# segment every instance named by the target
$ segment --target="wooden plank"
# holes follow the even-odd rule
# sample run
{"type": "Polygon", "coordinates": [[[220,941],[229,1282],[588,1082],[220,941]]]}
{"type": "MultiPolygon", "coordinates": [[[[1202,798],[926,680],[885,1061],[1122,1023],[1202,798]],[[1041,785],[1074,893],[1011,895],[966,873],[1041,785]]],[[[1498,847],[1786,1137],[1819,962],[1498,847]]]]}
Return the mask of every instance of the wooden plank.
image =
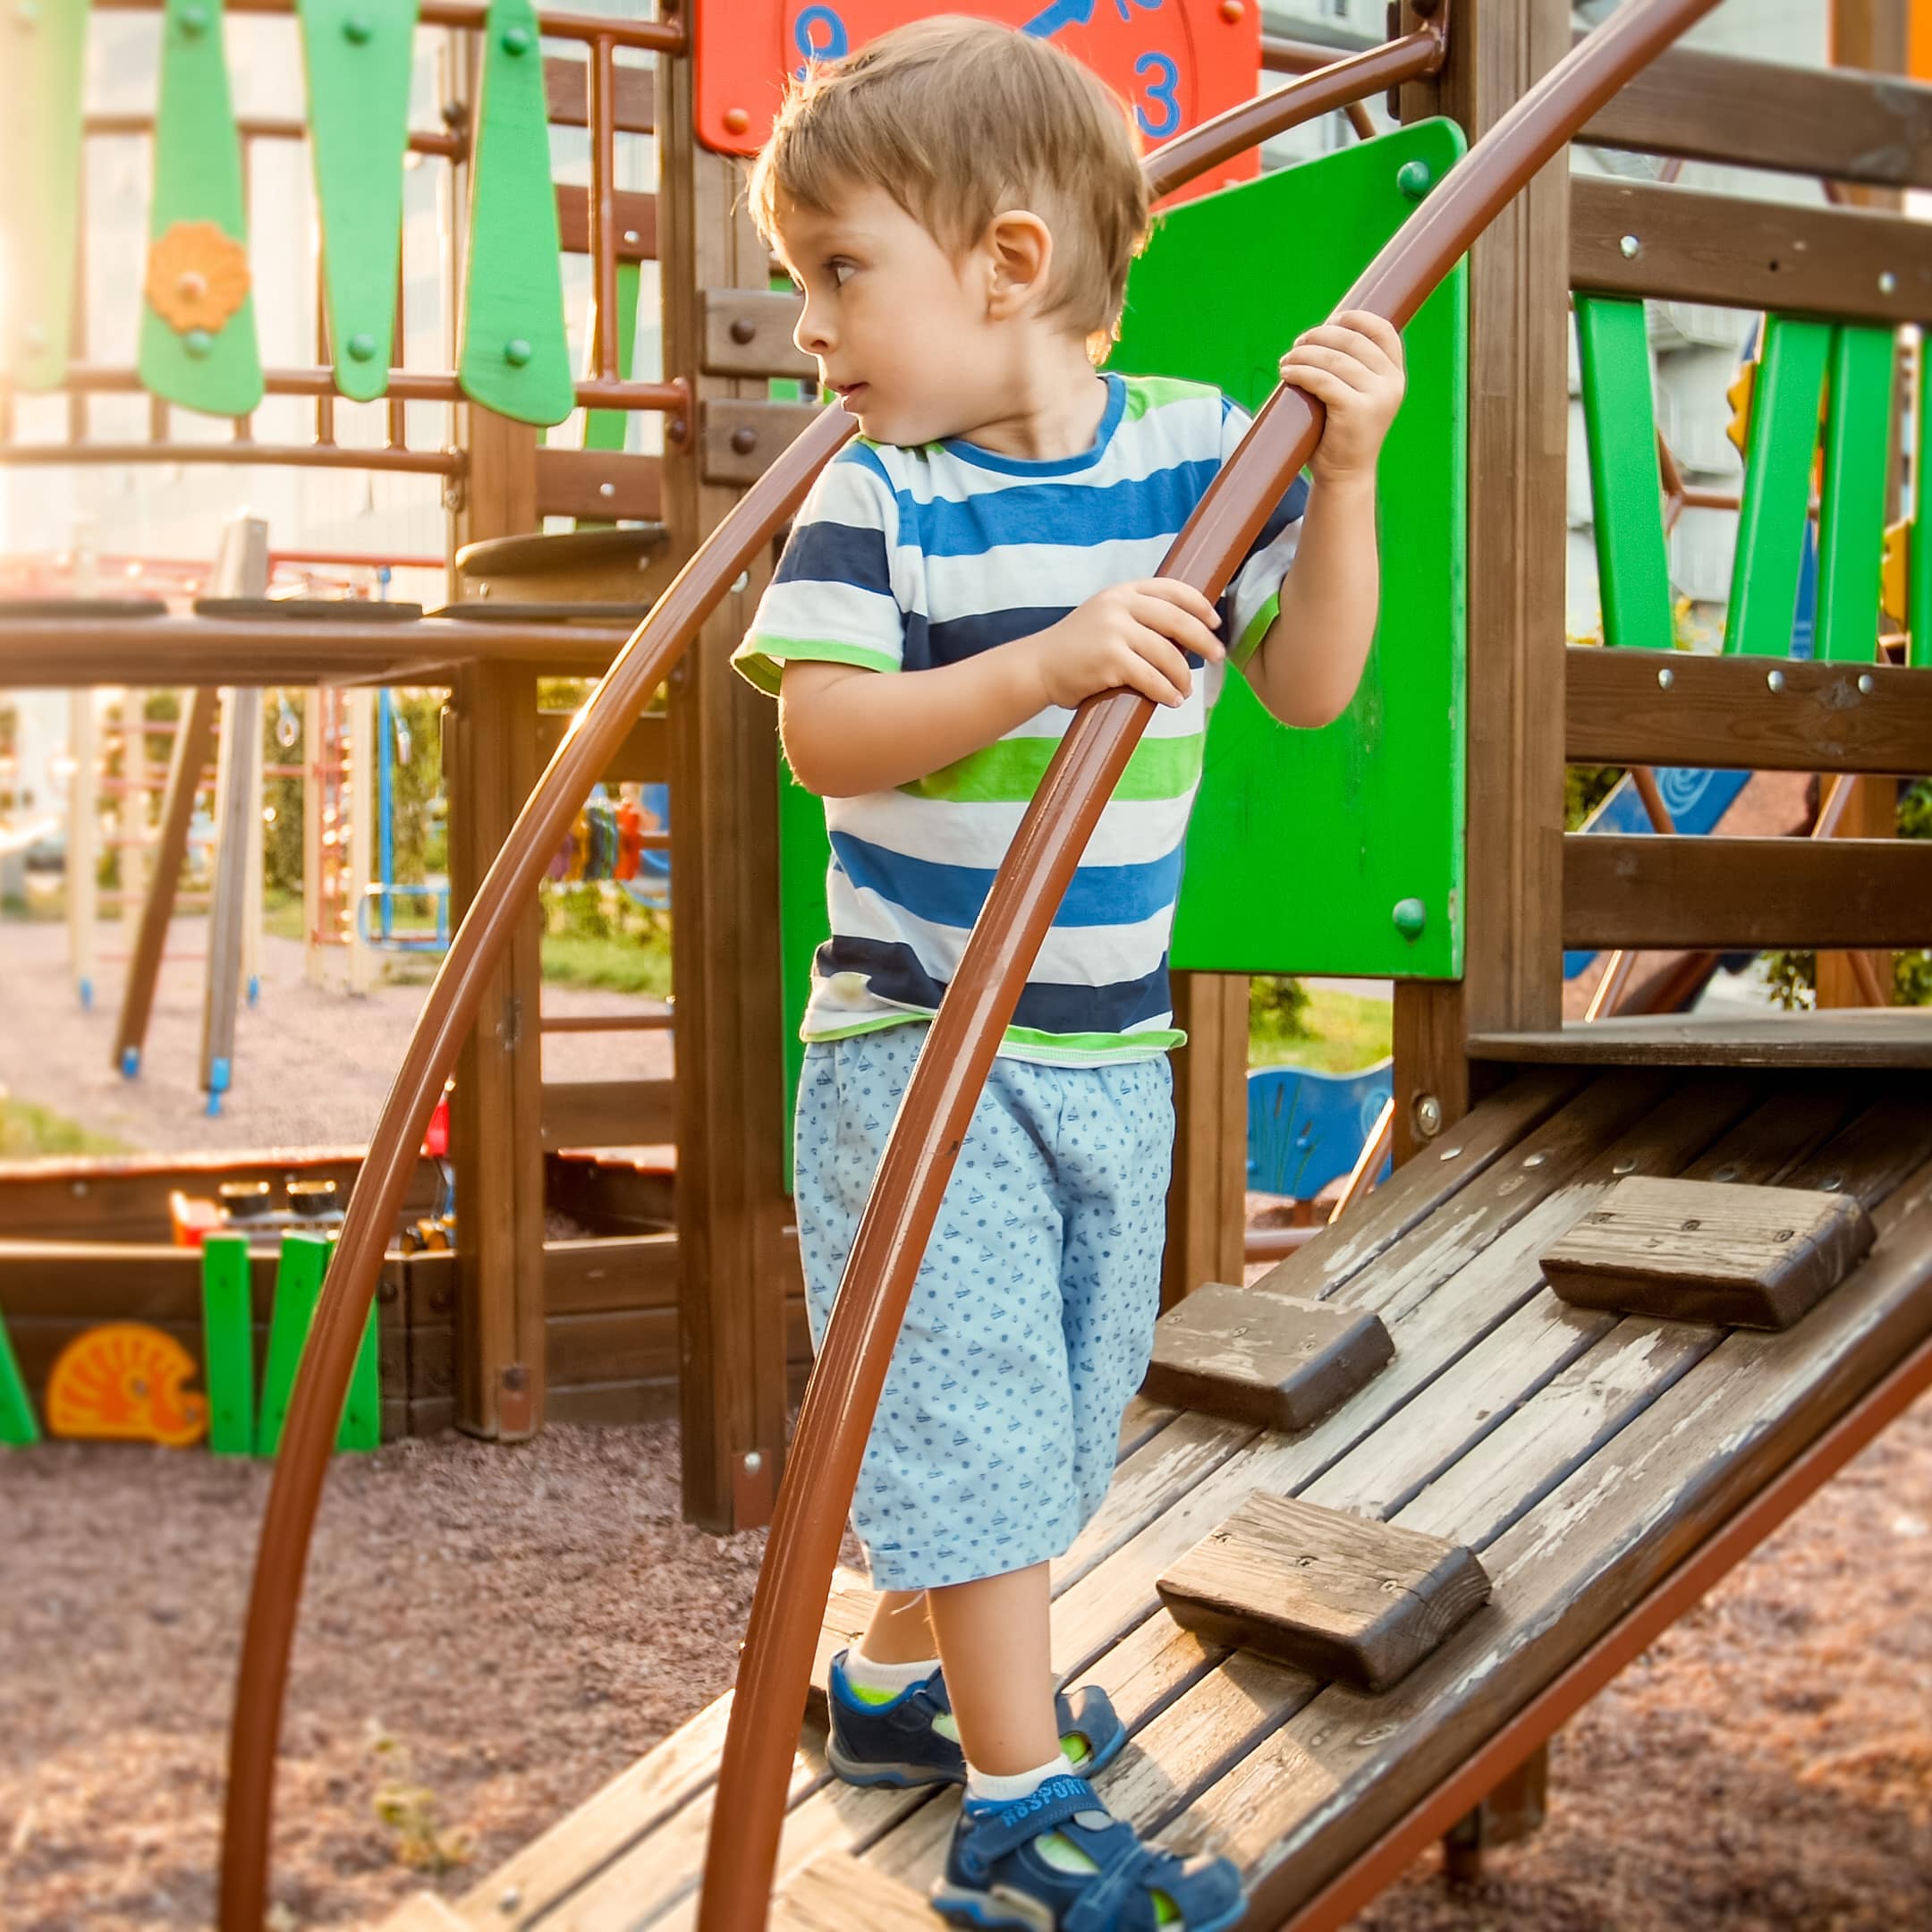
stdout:
{"type": "Polygon", "coordinates": [[[1241,1648],[1315,1675],[1377,1692],[1395,1684],[1490,1598],[1490,1583],[1474,1553],[1464,1546],[1285,1497],[1258,1492],[1158,1580],[1156,1589],[1176,1623],[1215,1643],[1241,1648]]]}
{"type": "Polygon", "coordinates": [[[1243,1275],[1247,1172],[1247,1079],[1249,1047],[1249,981],[1244,976],[1189,972],[1173,975],[1174,1024],[1189,1037],[1173,1058],[1175,1131],[1167,1199],[1166,1238],[1162,1258],[1162,1306],[1172,1309],[1204,1282],[1241,1280],[1243,1275]]]}
{"type": "Polygon", "coordinates": [[[415,1894],[382,1922],[380,1932],[470,1932],[469,1923],[435,1893],[425,1891],[415,1894]]]}
{"type": "MultiPolygon", "coordinates": [[[[657,197],[647,191],[614,191],[613,250],[619,263],[657,260],[659,250],[657,197]]],[[[560,182],[555,184],[560,245],[564,252],[587,256],[591,252],[588,188],[560,182]]]]}
{"type": "MultiPolygon", "coordinates": [[[[1443,1127],[1453,1126],[1482,1094],[1471,1082],[1462,1041],[1470,1031],[1548,1027],[1560,1021],[1561,750],[1546,723],[1561,713],[1564,582],[1570,194],[1566,161],[1546,167],[1479,236],[1470,253],[1468,370],[1468,795],[1484,802],[1468,818],[1466,966],[1461,985],[1425,989],[1398,981],[1394,1003],[1397,1159],[1412,1152],[1417,1105],[1427,1095],[1443,1127]]],[[[1441,73],[1401,90],[1403,123],[1436,112],[1451,115],[1475,142],[1570,48],[1570,19],[1561,0],[1531,0],[1485,13],[1479,32],[1454,34],[1441,73]]],[[[1415,6],[1403,5],[1408,28],[1421,24],[1415,6]]]]}
{"type": "MultiPolygon", "coordinates": [[[[770,705],[729,667],[730,651],[742,637],[770,568],[761,558],[717,606],[682,665],[672,709],[673,793],[691,804],[673,816],[673,867],[679,882],[673,962],[678,993],[678,1226],[682,1258],[681,1416],[685,1510],[695,1521],[721,1531],[767,1519],[787,1443],[787,1371],[780,1313],[787,1276],[783,1262],[784,1095],[778,907],[777,774],[770,705]]],[[[699,289],[768,287],[770,255],[744,209],[738,163],[703,150],[694,137],[691,63],[671,62],[659,71],[665,373],[686,380],[698,407],[762,395],[764,384],[703,374],[699,289]]],[[[738,497],[686,458],[665,474],[666,521],[686,544],[710,531],[738,497]]]]}
{"type": "MultiPolygon", "coordinates": [[[[589,127],[588,67],[584,60],[551,56],[544,60],[544,79],[547,117],[553,126],[589,127]]],[[[616,132],[649,134],[656,129],[655,78],[653,66],[614,63],[614,121],[616,132]]]]}
{"type": "Polygon", "coordinates": [[[848,1932],[856,1924],[875,1932],[931,1932],[933,1911],[925,1896],[844,1853],[825,1856],[799,1872],[775,1898],[769,1923],[775,1932],[848,1932]]]}
{"type": "Polygon", "coordinates": [[[1792,661],[1780,662],[1781,685],[1769,686],[1764,664],[1740,657],[1570,647],[1566,651],[1565,754],[1572,762],[1911,775],[1932,768],[1932,680],[1901,666],[1792,661]]]}
{"type": "Polygon", "coordinates": [[[701,475],[704,484],[745,487],[756,481],[821,411],[818,402],[783,402],[766,400],[713,397],[701,402],[699,409],[701,475]]]}
{"type": "Polygon", "coordinates": [[[1634,1176],[1620,1184],[1542,1256],[1544,1271],[1555,1293],[1577,1307],[1740,1326],[1787,1328],[1834,1288],[1871,1247],[1875,1231],[1861,1208],[1840,1193],[1634,1176]]]}
{"type": "Polygon", "coordinates": [[[1563,840],[1564,876],[1562,935],[1564,946],[1756,951],[1767,947],[1920,946],[1932,937],[1932,843],[1894,840],[1709,839],[1571,835],[1563,840]]]}
{"type": "Polygon", "coordinates": [[[1757,309],[1894,326],[1932,315],[1932,242],[1919,222],[1866,210],[1747,199],[1672,187],[1578,175],[1572,185],[1570,280],[1578,290],[1757,309]]]}
{"type": "Polygon", "coordinates": [[[211,687],[196,687],[176,733],[157,836],[148,854],[149,872],[139,927],[131,954],[109,1064],[130,1077],[138,1072],[182,871],[186,860],[188,836],[204,769],[215,750],[219,692],[211,687]]]}
{"type": "Polygon", "coordinates": [[[1932,187],[1932,88],[1893,78],[1758,61],[1682,47],[1669,50],[1635,77],[1600,109],[1578,139],[1588,144],[1898,188],[1932,187]]]}
{"type": "Polygon", "coordinates": [[[674,1082],[668,1079],[584,1081],[546,1081],[542,1088],[542,1144],[547,1152],[570,1148],[660,1145],[672,1140],[675,1126],[674,1082]]]}
{"type": "Polygon", "coordinates": [[[1153,1357],[1141,1390],[1154,1400],[1287,1432],[1312,1426],[1352,1394],[1385,1366],[1394,1352],[1385,1326],[1376,1314],[1288,1297],[1268,1291],[1208,1283],[1157,1322],[1153,1357]]]}
{"type": "Polygon", "coordinates": [[[1795,1070],[1812,1068],[1932,1068],[1932,1017],[1922,1010],[1894,1010],[1847,1013],[1775,1013],[1735,1019],[1661,1016],[1622,1018],[1539,1032],[1479,1034],[1470,1039],[1470,1053],[1480,1058],[1531,1063],[1755,1067],[1795,1070]]]}
{"type": "Polygon", "coordinates": [[[679,1279],[678,1240],[674,1233],[635,1236],[616,1236],[546,1242],[545,1253],[545,1305],[547,1317],[594,1313],[630,1308],[671,1309],[675,1307],[679,1279]]]}
{"type": "Polygon", "coordinates": [[[655,456],[613,451],[543,447],[534,453],[537,513],[648,521],[657,521],[662,508],[662,462],[655,456]]]}
{"type": "MultiPolygon", "coordinates": [[[[602,776],[606,783],[665,783],[669,774],[669,722],[666,714],[657,711],[637,718],[602,776]]],[[[544,710],[538,713],[537,754],[538,765],[547,767],[575,714],[544,710]]]]}
{"type": "Polygon", "coordinates": [[[818,359],[800,350],[792,337],[802,313],[802,298],[788,291],[732,289],[701,291],[700,309],[703,335],[703,366],[708,374],[721,376],[760,376],[809,379],[816,394],[818,369],[818,359]]]}

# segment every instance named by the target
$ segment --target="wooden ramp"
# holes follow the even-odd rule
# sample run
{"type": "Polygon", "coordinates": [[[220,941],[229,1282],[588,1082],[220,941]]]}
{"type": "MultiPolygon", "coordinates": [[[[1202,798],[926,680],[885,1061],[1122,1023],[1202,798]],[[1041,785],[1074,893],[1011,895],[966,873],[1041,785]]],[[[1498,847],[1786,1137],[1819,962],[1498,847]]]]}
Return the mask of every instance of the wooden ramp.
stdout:
{"type": "MultiPolygon", "coordinates": [[[[1253,1928],[1280,1926],[1428,1797],[1932,1333],[1932,1097],[1919,1074],[1547,1069],[1529,1072],[1403,1169],[1360,1210],[1276,1268],[1264,1286],[1381,1315],[1395,1357],[1335,1412],[1294,1436],[1137,1402],[1123,1433],[1118,1479],[1103,1511],[1055,1570],[1055,1657],[1070,1678],[1105,1684],[1133,1736],[1099,1784],[1109,1807],[1170,1846],[1228,1853],[1250,1876],[1253,1928]],[[1471,1546],[1493,1583],[1493,1597],[1394,1688],[1375,1696],[1203,1641],[1159,1608],[1156,1580],[1257,1489],[1359,1513],[1471,1546]],[[1785,1332],[1757,1333],[1569,1306],[1543,1284],[1537,1258],[1626,1174],[1823,1188],[1860,1202],[1877,1224],[1877,1243],[1841,1284],[1785,1332]]],[[[622,1932],[691,1928],[728,1699],[719,1700],[453,1905],[476,1932],[622,1932]]],[[[957,1799],[842,1786],[826,1772],[821,1731],[808,1721],[793,1768],[774,1925],[833,1926],[844,1896],[852,1927],[921,1922],[916,1905],[938,1868],[957,1799]]],[[[826,1651],[864,1623],[865,1591],[843,1579],[827,1609],[826,1651]]]]}

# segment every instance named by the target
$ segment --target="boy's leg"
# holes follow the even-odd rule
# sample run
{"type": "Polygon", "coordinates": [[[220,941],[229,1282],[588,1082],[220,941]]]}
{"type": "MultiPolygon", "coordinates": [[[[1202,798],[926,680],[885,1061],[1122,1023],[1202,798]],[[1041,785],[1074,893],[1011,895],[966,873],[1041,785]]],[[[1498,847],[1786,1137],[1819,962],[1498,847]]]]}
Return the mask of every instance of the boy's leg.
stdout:
{"type": "Polygon", "coordinates": [[[858,1648],[866,1659],[879,1665],[894,1665],[936,1660],[939,1653],[928,1614],[926,1593],[922,1590],[908,1591],[883,1591],[858,1648]]]}
{"type": "Polygon", "coordinates": [[[1009,1573],[928,1591],[928,1604],[963,1751],[973,1772],[1006,1779],[1062,1764],[1062,1744],[1055,1711],[1050,1650],[1049,1566],[1041,1563],[1009,1573]]]}

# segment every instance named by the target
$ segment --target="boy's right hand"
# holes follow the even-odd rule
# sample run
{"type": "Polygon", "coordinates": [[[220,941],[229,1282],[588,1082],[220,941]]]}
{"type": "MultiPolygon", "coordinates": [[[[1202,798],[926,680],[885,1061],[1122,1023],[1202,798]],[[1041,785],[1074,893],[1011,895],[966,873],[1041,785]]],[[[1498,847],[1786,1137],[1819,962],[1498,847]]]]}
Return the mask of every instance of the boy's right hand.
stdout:
{"type": "Polygon", "coordinates": [[[1061,621],[1025,641],[1049,705],[1070,709],[1098,692],[1128,687],[1156,703],[1175,708],[1185,700],[1191,690],[1191,674],[1183,654],[1189,652],[1212,662],[1224,658],[1226,651],[1216,633],[1220,619],[1214,606],[1199,591],[1178,580],[1154,577],[1113,586],[1083,602],[1061,621]]]}

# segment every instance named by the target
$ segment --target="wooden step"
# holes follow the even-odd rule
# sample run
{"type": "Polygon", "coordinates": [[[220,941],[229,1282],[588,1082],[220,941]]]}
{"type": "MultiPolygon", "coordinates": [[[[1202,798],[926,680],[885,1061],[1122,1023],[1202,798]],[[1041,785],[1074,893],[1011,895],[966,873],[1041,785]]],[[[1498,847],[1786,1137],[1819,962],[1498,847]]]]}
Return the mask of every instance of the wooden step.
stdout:
{"type": "Polygon", "coordinates": [[[1622,1181],[1541,1258],[1552,1291],[1579,1307],[1766,1330],[1786,1329],[1818,1304],[1871,1249],[1876,1232],[1863,1208],[1845,1192],[1633,1176],[1622,1181]]]}
{"type": "Polygon", "coordinates": [[[1327,1680],[1377,1693],[1398,1681],[1489,1599],[1490,1582],[1473,1550],[1431,1535],[1258,1491],[1157,1580],[1158,1594],[1177,1623],[1214,1642],[1248,1649],[1327,1680]]]}
{"type": "Polygon", "coordinates": [[[939,1923],[926,1896],[846,1852],[823,1855],[800,1871],[774,1898],[768,1925],[771,1932],[934,1932],[939,1923]]]}
{"type": "Polygon", "coordinates": [[[1256,1289],[1211,1283],[1201,1286],[1157,1322],[1153,1358],[1141,1391],[1150,1400],[1286,1432],[1306,1429],[1336,1409],[1392,1360],[1394,1349],[1379,1315],[1256,1289]]]}

